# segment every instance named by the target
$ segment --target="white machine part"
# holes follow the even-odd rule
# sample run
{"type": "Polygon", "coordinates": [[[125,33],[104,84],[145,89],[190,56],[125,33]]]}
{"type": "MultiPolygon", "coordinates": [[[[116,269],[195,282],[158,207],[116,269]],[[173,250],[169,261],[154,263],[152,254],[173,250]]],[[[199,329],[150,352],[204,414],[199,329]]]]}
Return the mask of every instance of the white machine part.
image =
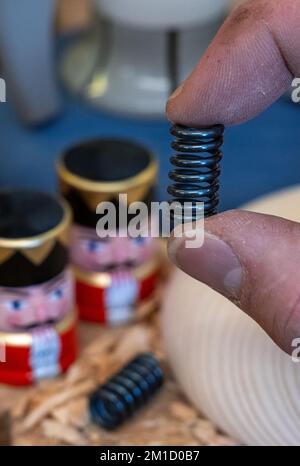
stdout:
{"type": "Polygon", "coordinates": [[[98,19],[93,31],[68,50],[63,58],[61,69],[63,78],[68,88],[96,106],[118,113],[136,116],[155,117],[164,115],[166,102],[174,86],[186,78],[201,57],[217,30],[228,9],[228,0],[185,0],[184,5],[181,0],[148,1],[144,0],[94,0],[98,19]],[[176,60],[176,77],[170,74],[170,44],[169,39],[170,31],[175,32],[177,37],[176,60]]]}
{"type": "MultiPolygon", "coordinates": [[[[105,108],[121,113],[151,116],[162,115],[171,86],[168,65],[168,41],[167,36],[170,30],[178,32],[178,81],[184,79],[199,59],[215,32],[224,14],[231,4],[231,0],[136,0],[92,0],[96,28],[67,51],[63,58],[61,66],[63,78],[68,88],[100,108],[105,108]]],[[[61,100],[57,83],[57,75],[54,36],[54,20],[56,0],[0,0],[0,55],[3,75],[7,80],[8,91],[23,121],[31,124],[40,123],[56,116],[61,109],[61,100]]]]}
{"type": "Polygon", "coordinates": [[[228,2],[225,0],[185,0],[183,3],[182,0],[94,0],[96,5],[101,13],[109,18],[116,23],[140,28],[161,29],[165,30],[170,29],[175,29],[177,30],[198,25],[198,26],[211,21],[218,17],[228,2]]]}

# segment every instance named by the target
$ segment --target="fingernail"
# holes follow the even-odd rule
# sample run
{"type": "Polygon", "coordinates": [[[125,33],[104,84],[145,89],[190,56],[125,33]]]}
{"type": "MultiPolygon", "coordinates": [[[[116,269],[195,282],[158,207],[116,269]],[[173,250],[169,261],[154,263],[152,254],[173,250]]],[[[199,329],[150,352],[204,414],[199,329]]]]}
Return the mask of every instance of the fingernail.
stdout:
{"type": "Polygon", "coordinates": [[[169,98],[169,101],[174,99],[178,97],[181,93],[184,87],[184,81],[172,94],[169,98]]]}
{"type": "Polygon", "coordinates": [[[185,238],[176,238],[171,241],[169,248],[169,255],[175,264],[186,273],[224,295],[228,297],[234,296],[238,296],[241,289],[243,277],[243,269],[238,258],[229,245],[216,236],[209,233],[205,233],[205,239],[202,247],[196,249],[185,247],[185,238]]]}

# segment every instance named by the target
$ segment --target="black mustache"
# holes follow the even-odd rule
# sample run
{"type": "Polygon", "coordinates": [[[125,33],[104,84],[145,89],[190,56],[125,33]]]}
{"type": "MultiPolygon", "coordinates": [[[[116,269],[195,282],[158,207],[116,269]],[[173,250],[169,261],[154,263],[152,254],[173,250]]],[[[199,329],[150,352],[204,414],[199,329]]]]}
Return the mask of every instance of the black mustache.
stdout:
{"type": "Polygon", "coordinates": [[[137,265],[136,261],[129,260],[118,264],[113,263],[105,265],[102,270],[105,272],[111,272],[119,269],[124,267],[125,268],[132,268],[136,266],[137,265]]]}
{"type": "Polygon", "coordinates": [[[55,319],[50,319],[48,320],[43,322],[37,323],[33,323],[28,325],[22,326],[18,326],[17,329],[20,330],[30,331],[35,329],[36,328],[46,325],[54,325],[59,321],[55,319]]]}

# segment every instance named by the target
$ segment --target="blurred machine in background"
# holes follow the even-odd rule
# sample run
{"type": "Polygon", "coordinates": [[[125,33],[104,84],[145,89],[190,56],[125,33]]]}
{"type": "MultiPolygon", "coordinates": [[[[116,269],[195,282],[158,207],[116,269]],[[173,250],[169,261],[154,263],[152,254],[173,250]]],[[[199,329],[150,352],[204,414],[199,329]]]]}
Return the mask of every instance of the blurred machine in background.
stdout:
{"type": "Polygon", "coordinates": [[[223,19],[228,4],[228,0],[188,0],[183,3],[179,0],[153,0],[149,2],[137,0],[95,0],[94,5],[94,24],[88,34],[64,54],[61,67],[63,79],[69,89],[82,96],[94,105],[119,113],[154,117],[164,115],[166,102],[174,87],[187,77],[205,50],[223,19]]]}
{"type": "MultiPolygon", "coordinates": [[[[96,106],[124,114],[151,116],[161,116],[164,112],[166,100],[175,86],[187,76],[199,59],[216,31],[228,8],[229,0],[187,0],[183,3],[179,0],[149,1],[143,0],[92,0],[92,27],[79,40],[64,53],[60,67],[62,76],[67,88],[83,97],[96,106]]],[[[57,83],[57,63],[55,51],[54,30],[55,0],[28,0],[21,2],[2,0],[0,7],[0,51],[4,75],[7,79],[10,93],[16,105],[20,116],[26,123],[40,123],[56,116],[61,109],[61,98],[57,83]]],[[[78,8],[81,2],[72,5],[63,0],[65,25],[68,13],[72,17],[73,6],[78,8]]],[[[75,24],[80,24],[80,17],[75,24]]],[[[87,0],[82,0],[88,6],[87,0]]]]}
{"type": "Polygon", "coordinates": [[[26,2],[19,2],[15,0],[2,0],[0,6],[0,53],[3,75],[6,80],[9,93],[22,120],[27,123],[38,123],[57,115],[60,109],[60,97],[56,81],[53,32],[52,24],[55,12],[56,1],[52,0],[26,0],[26,2]]]}

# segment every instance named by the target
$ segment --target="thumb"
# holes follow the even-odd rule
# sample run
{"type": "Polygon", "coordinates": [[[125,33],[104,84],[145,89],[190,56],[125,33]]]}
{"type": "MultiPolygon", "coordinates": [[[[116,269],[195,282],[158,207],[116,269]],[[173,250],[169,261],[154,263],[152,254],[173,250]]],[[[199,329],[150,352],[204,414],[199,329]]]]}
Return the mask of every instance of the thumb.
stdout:
{"type": "Polygon", "coordinates": [[[186,273],[214,289],[232,301],[256,321],[283,350],[290,354],[293,350],[292,345],[293,338],[300,338],[300,225],[277,217],[264,215],[245,211],[231,211],[205,220],[205,238],[203,246],[198,249],[186,248],[185,238],[171,238],[169,245],[169,253],[174,262],[186,273]]]}

